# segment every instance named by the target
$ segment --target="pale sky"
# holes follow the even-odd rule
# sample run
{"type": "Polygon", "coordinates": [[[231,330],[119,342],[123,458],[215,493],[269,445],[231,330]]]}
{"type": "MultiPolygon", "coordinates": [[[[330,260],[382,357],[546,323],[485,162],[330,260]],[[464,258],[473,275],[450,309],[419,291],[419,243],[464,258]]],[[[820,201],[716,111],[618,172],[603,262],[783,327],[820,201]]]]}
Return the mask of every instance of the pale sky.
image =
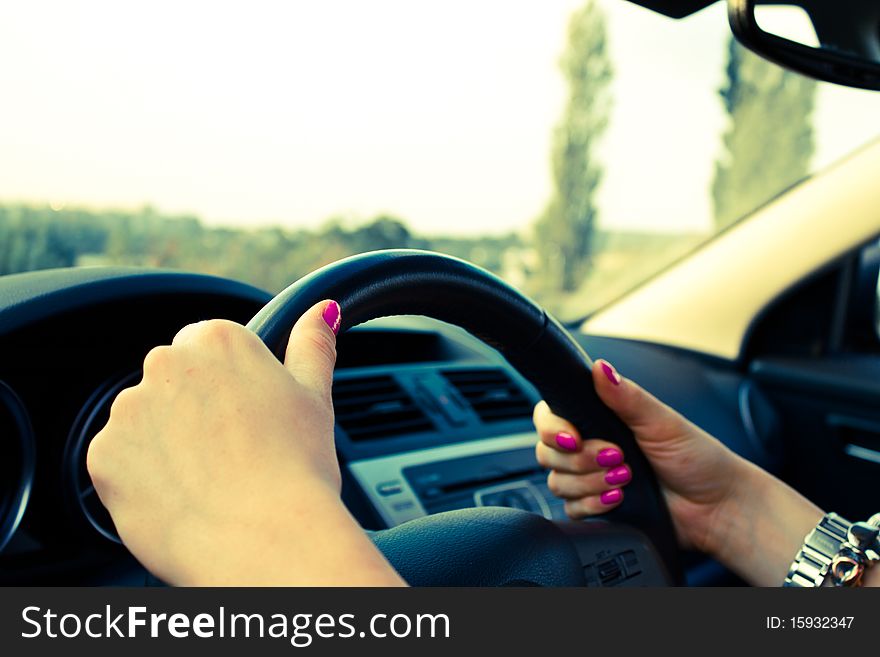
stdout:
{"type": "MultiPolygon", "coordinates": [[[[365,219],[383,211],[398,215],[421,233],[472,233],[524,228],[538,215],[550,196],[550,135],[564,104],[565,88],[556,63],[563,48],[567,18],[579,0],[308,0],[120,3],[112,0],[30,0],[0,5],[0,200],[133,207],[149,202],[164,212],[193,212],[210,224],[314,226],[336,215],[365,219]]],[[[607,173],[598,198],[603,227],[667,230],[707,230],[711,224],[709,187],[725,118],[718,98],[729,31],[722,3],[680,23],[619,0],[601,0],[608,16],[615,76],[612,122],[602,148],[607,173]]],[[[880,94],[821,85],[815,121],[818,145],[814,168],[820,168],[880,134],[880,94]]]]}

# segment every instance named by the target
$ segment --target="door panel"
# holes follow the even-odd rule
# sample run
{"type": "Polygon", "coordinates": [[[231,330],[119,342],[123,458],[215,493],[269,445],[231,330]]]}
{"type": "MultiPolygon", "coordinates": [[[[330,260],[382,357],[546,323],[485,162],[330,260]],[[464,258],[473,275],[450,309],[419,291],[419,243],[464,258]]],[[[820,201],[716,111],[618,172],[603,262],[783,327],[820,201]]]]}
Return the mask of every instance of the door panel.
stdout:
{"type": "Polygon", "coordinates": [[[825,268],[779,299],[758,318],[745,351],[750,377],[769,399],[779,417],[782,448],[781,477],[829,512],[833,510],[853,520],[863,519],[880,509],[880,341],[877,329],[878,274],[880,270],[880,245],[873,240],[825,268]]]}
{"type": "Polygon", "coordinates": [[[851,519],[863,519],[880,509],[880,381],[880,357],[873,355],[852,355],[832,356],[817,359],[767,358],[754,361],[750,368],[752,377],[770,399],[781,419],[782,461],[780,474],[786,481],[825,509],[835,511],[851,519]]]}

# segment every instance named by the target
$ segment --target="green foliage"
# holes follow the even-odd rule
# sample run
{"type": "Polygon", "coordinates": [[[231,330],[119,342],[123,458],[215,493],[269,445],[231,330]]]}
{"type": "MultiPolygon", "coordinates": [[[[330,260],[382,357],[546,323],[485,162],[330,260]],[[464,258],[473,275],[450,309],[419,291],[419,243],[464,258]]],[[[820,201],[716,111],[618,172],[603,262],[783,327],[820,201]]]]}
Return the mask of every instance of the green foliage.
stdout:
{"type": "Polygon", "coordinates": [[[717,162],[712,190],[716,225],[723,227],[742,217],[807,175],[814,150],[814,138],[811,118],[815,103],[816,81],[788,71],[757,56],[740,45],[731,37],[729,44],[726,85],[720,92],[730,123],[723,137],[723,153],[717,162]]]}
{"type": "Polygon", "coordinates": [[[602,168],[597,159],[595,146],[607,127],[611,101],[609,87],[613,72],[608,52],[605,18],[594,0],[590,1],[572,15],[569,25],[567,48],[559,64],[569,86],[569,99],[562,118],[553,135],[552,165],[554,180],[553,198],[535,226],[535,243],[541,261],[544,284],[551,289],[573,291],[582,283],[590,262],[597,211],[594,197],[602,176],[602,168]]]}
{"type": "Polygon", "coordinates": [[[181,269],[228,277],[250,283],[274,293],[308,272],[343,257],[372,250],[391,248],[418,248],[438,250],[471,260],[498,273],[502,265],[500,254],[510,246],[520,244],[516,236],[461,238],[444,237],[426,238],[414,236],[401,219],[382,215],[362,224],[350,226],[339,220],[331,220],[317,230],[290,231],[279,228],[242,229],[205,227],[196,217],[162,215],[149,206],[135,212],[111,211],[97,212],[79,208],[56,211],[47,206],[0,205],[0,275],[48,268],[81,265],[127,265],[181,269]]]}
{"type": "Polygon", "coordinates": [[[32,208],[24,207],[0,207],[0,274],[68,266],[74,264],[77,248],[87,248],[101,241],[101,236],[93,231],[77,231],[78,216],[69,224],[62,224],[39,221],[40,212],[32,208]]]}

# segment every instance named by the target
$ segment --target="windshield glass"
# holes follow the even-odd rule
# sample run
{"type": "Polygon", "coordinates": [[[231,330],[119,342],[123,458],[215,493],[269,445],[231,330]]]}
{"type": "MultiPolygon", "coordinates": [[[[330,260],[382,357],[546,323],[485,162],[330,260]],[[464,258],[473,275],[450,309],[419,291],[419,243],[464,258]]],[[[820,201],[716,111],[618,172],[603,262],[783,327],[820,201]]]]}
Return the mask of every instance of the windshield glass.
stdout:
{"type": "Polygon", "coordinates": [[[175,268],[233,277],[276,292],[296,278],[339,257],[380,248],[417,247],[455,254],[493,270],[565,319],[583,316],[641,282],[786,188],[880,135],[880,94],[821,84],[784,71],[733,45],[722,2],[679,22],[621,0],[510,2],[500,0],[425,2],[402,0],[220,3],[159,1],[134,5],[106,0],[9,2],[0,13],[0,82],[5,98],[0,126],[0,274],[52,267],[118,264],[175,268]]]}

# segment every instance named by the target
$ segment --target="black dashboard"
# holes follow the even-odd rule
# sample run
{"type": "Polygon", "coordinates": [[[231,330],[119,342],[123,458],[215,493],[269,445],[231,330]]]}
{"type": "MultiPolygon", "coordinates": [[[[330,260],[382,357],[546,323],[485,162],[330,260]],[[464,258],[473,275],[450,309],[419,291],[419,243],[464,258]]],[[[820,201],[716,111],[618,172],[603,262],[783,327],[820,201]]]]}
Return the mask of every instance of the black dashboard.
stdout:
{"type": "MultiPolygon", "coordinates": [[[[267,293],[237,282],[199,275],[151,270],[102,268],[46,271],[0,278],[0,438],[4,450],[0,471],[0,584],[144,584],[147,575],[116,539],[111,519],[98,501],[85,470],[85,447],[104,423],[114,394],[137,381],[144,356],[154,345],[168,343],[184,324],[217,316],[245,323],[270,299],[267,293]]],[[[562,504],[546,489],[546,474],[535,461],[531,410],[538,397],[534,389],[493,350],[457,327],[415,316],[375,320],[340,336],[333,392],[337,423],[336,441],[343,473],[343,500],[365,529],[379,529],[438,512],[475,506],[506,506],[562,520],[562,504]]],[[[621,370],[748,458],[772,469],[773,419],[758,391],[739,375],[721,364],[659,346],[578,335],[589,354],[612,359],[621,370]]],[[[726,574],[705,559],[689,558],[689,583],[718,583],[726,574]]],[[[610,579],[596,575],[596,584],[625,584],[628,577],[624,561],[610,579]]]]}

